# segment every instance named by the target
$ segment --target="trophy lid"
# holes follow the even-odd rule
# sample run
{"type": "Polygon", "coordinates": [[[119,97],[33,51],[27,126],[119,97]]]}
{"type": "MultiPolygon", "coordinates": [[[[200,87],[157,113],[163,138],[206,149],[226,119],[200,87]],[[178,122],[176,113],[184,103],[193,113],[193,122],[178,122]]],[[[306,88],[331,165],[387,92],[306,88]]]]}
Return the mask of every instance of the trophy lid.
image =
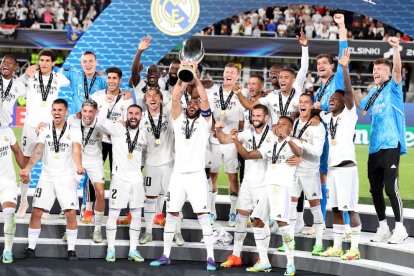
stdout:
{"type": "Polygon", "coordinates": [[[199,39],[191,37],[190,38],[184,41],[183,43],[183,47],[180,51],[179,53],[179,57],[180,61],[195,61],[198,63],[203,59],[205,51],[204,50],[202,42],[199,39]]]}

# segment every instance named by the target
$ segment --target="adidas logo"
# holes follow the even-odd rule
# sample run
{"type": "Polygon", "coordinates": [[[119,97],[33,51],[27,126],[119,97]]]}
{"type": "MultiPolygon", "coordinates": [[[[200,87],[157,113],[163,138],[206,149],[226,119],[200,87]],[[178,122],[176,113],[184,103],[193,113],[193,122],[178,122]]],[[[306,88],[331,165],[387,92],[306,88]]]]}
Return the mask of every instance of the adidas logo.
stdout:
{"type": "Polygon", "coordinates": [[[203,209],[207,209],[205,205],[203,209]]]}
{"type": "Polygon", "coordinates": [[[317,194],[315,193],[311,196],[317,196],[317,194]]]}
{"type": "Polygon", "coordinates": [[[346,205],[342,208],[344,209],[347,209],[348,207],[346,205]]]}
{"type": "Polygon", "coordinates": [[[278,218],[282,218],[281,214],[280,214],[276,217],[278,218]]]}
{"type": "Polygon", "coordinates": [[[105,181],[105,177],[104,178],[103,176],[102,181],[105,181]]]}
{"type": "Polygon", "coordinates": [[[71,206],[74,206],[74,203],[72,201],[71,206]]]}
{"type": "Polygon", "coordinates": [[[13,200],[18,200],[15,198],[13,198],[13,200]]]}
{"type": "Polygon", "coordinates": [[[211,160],[210,162],[209,160],[208,164],[212,164],[211,160]]]}
{"type": "Polygon", "coordinates": [[[51,138],[51,136],[49,135],[47,135],[46,138],[51,138]]]}
{"type": "Polygon", "coordinates": [[[396,169],[396,166],[393,164],[391,167],[391,169],[396,169]]]}
{"type": "Polygon", "coordinates": [[[252,142],[252,139],[249,139],[248,142],[252,142]]]}
{"type": "Polygon", "coordinates": [[[148,125],[149,124],[147,120],[144,125],[148,125]]]}

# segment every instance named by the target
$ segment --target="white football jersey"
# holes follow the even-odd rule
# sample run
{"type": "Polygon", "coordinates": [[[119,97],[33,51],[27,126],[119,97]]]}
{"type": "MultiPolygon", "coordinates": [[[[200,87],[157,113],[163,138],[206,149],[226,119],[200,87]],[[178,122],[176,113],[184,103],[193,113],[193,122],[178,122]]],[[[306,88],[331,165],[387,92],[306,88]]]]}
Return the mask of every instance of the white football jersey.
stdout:
{"type": "MultiPolygon", "coordinates": [[[[52,124],[47,124],[43,131],[38,136],[36,143],[42,143],[45,145],[43,150],[41,178],[58,180],[65,179],[71,179],[75,177],[75,163],[73,159],[73,144],[77,143],[81,145],[81,133],[80,129],[68,123],[64,133],[59,142],[59,158],[55,158],[55,152],[53,134],[53,129],[52,124]]],[[[56,129],[56,138],[59,139],[62,130],[56,129]]]]}
{"type": "MultiPolygon", "coordinates": [[[[269,185],[278,185],[290,188],[294,180],[296,168],[297,166],[291,167],[286,164],[286,160],[294,155],[287,142],[281,150],[281,147],[285,141],[279,142],[277,137],[275,135],[270,143],[266,143],[263,147],[259,148],[261,154],[263,159],[267,161],[267,169],[264,181],[264,184],[269,185]],[[275,166],[272,166],[272,158],[275,144],[276,144],[276,148],[275,157],[279,153],[275,166]]],[[[301,148],[303,148],[301,144],[297,139],[292,141],[301,148]]]]}
{"type": "Polygon", "coordinates": [[[281,114],[280,98],[282,101],[282,107],[283,107],[282,111],[286,110],[286,114],[283,115],[289,116],[296,112],[298,112],[299,100],[301,94],[300,90],[295,89],[295,93],[292,97],[288,107],[286,108],[286,104],[289,98],[290,94],[286,98],[280,91],[276,93],[271,93],[267,96],[259,99],[260,103],[266,106],[269,110],[270,114],[269,118],[271,118],[272,125],[277,124],[278,121],[281,114]]]}
{"type": "MultiPolygon", "coordinates": [[[[44,122],[49,122],[53,120],[51,113],[53,100],[57,100],[60,87],[70,87],[70,81],[61,73],[52,72],[52,76],[53,78],[50,89],[47,96],[46,105],[42,107],[42,96],[39,79],[39,75],[40,71],[37,71],[32,79],[25,74],[20,78],[25,85],[26,83],[27,89],[26,116],[25,123],[33,127],[37,127],[39,123],[44,122]]],[[[42,74],[42,78],[45,91],[49,81],[50,76],[43,76],[42,74]]]]}
{"type": "MultiPolygon", "coordinates": [[[[120,120],[125,121],[126,119],[127,111],[128,107],[134,103],[132,98],[125,100],[124,95],[115,97],[115,101],[108,105],[108,110],[105,110],[106,114],[110,114],[108,119],[114,123],[120,120]]],[[[106,103],[105,100],[106,90],[101,90],[91,95],[91,99],[98,103],[98,111],[102,112],[102,106],[106,103]]],[[[104,135],[102,141],[110,144],[111,142],[107,135],[104,135]]]]}
{"type": "MultiPolygon", "coordinates": [[[[263,147],[267,144],[271,143],[273,135],[271,127],[265,126],[261,134],[257,134],[257,133],[254,127],[244,129],[239,132],[238,136],[238,140],[242,142],[247,151],[252,151],[263,147]],[[264,134],[266,127],[268,128],[267,134],[260,145],[260,142],[264,134]],[[254,137],[256,148],[253,147],[253,137],[254,137]]],[[[248,181],[245,183],[254,183],[255,188],[261,187],[265,184],[263,182],[267,167],[267,161],[263,159],[257,159],[256,161],[252,160],[246,160],[245,165],[244,180],[248,181]]]]}
{"type": "Polygon", "coordinates": [[[212,122],[211,117],[208,122],[201,116],[195,119],[188,119],[189,125],[190,137],[187,145],[186,140],[186,130],[187,118],[182,112],[181,114],[174,122],[175,153],[175,161],[174,170],[181,173],[195,172],[200,170],[204,170],[205,166],[206,145],[209,138],[212,122]]]}
{"type": "Polygon", "coordinates": [[[3,180],[9,180],[15,182],[16,178],[15,170],[13,164],[13,154],[11,148],[11,146],[15,145],[17,141],[14,133],[12,129],[7,126],[0,126],[0,174],[3,180]]]}
{"type": "Polygon", "coordinates": [[[26,98],[27,93],[26,90],[26,85],[19,79],[13,79],[7,80],[0,76],[2,78],[3,86],[3,94],[0,100],[0,125],[4,126],[8,126],[11,122],[11,118],[15,104],[19,97],[26,98]],[[9,86],[10,82],[12,82],[10,89],[7,96],[5,94],[9,86]]]}
{"type": "Polygon", "coordinates": [[[302,133],[301,137],[298,137],[302,130],[306,126],[307,121],[303,122],[300,118],[297,118],[294,123],[292,131],[292,136],[299,138],[303,140],[302,144],[303,150],[303,161],[299,163],[296,169],[296,176],[313,175],[318,172],[319,172],[320,158],[322,154],[325,141],[325,135],[326,133],[323,124],[319,124],[318,126],[313,126],[309,125],[302,133]],[[295,130],[296,124],[297,126],[295,130]]]}
{"type": "MultiPolygon", "coordinates": [[[[156,145],[156,140],[155,136],[153,132],[152,126],[148,116],[149,110],[143,113],[143,116],[140,122],[140,127],[146,134],[148,142],[147,149],[146,164],[153,166],[159,166],[165,164],[174,160],[173,149],[173,121],[170,108],[164,107],[162,109],[162,118],[160,138],[161,143],[156,145]]],[[[160,113],[159,113],[153,117],[153,121],[156,128],[158,127],[160,113]]]]}

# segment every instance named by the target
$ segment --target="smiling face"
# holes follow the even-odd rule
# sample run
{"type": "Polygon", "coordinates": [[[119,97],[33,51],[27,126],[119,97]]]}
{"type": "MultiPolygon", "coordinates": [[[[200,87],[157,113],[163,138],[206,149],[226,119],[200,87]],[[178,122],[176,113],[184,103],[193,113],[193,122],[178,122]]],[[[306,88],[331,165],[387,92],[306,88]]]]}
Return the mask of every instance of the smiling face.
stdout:
{"type": "Polygon", "coordinates": [[[180,64],[178,63],[171,63],[168,75],[169,75],[169,79],[172,84],[174,84],[178,81],[178,77],[177,74],[180,67],[180,64]]]}
{"type": "Polygon", "coordinates": [[[292,123],[286,118],[280,118],[277,124],[275,135],[280,138],[283,138],[282,133],[287,133],[289,136],[289,134],[292,130],[292,123]]]}
{"type": "Polygon", "coordinates": [[[339,92],[335,92],[331,97],[329,101],[329,109],[331,112],[336,114],[342,112],[345,106],[345,102],[343,94],[339,92]]]}
{"type": "Polygon", "coordinates": [[[108,90],[110,93],[113,93],[119,90],[120,85],[122,81],[122,78],[119,78],[118,74],[116,73],[108,73],[107,76],[106,80],[107,84],[108,90]]]}
{"type": "Polygon", "coordinates": [[[235,85],[239,78],[240,77],[238,68],[232,67],[225,67],[224,74],[223,72],[224,84],[226,86],[231,86],[231,87],[235,85]]]}
{"type": "Polygon", "coordinates": [[[157,87],[158,85],[158,79],[161,77],[160,72],[157,66],[155,65],[150,65],[147,70],[146,77],[147,81],[150,86],[154,86],[157,87]]]}
{"type": "Polygon", "coordinates": [[[98,111],[91,106],[85,106],[83,107],[82,107],[81,111],[83,122],[87,125],[91,125],[95,120],[96,114],[97,116],[98,111]]]}
{"type": "Polygon", "coordinates": [[[58,103],[52,105],[52,114],[55,125],[60,125],[65,120],[65,116],[68,115],[68,112],[64,104],[60,103],[58,103]]]}
{"type": "Polygon", "coordinates": [[[292,90],[292,86],[295,81],[295,77],[293,73],[288,71],[283,71],[280,73],[279,80],[279,84],[281,92],[286,93],[286,92],[290,92],[292,90]]]}
{"type": "Polygon", "coordinates": [[[311,112],[312,107],[313,109],[313,104],[311,98],[312,96],[307,94],[305,95],[301,95],[299,101],[299,108],[300,116],[302,117],[306,117],[310,116],[311,112]]]}
{"type": "Polygon", "coordinates": [[[92,75],[94,74],[96,70],[96,65],[97,67],[98,63],[94,55],[90,54],[86,54],[81,56],[81,65],[86,75],[92,75]]]}
{"type": "Polygon", "coordinates": [[[259,79],[255,77],[251,77],[249,80],[249,82],[248,87],[250,96],[253,97],[259,96],[263,89],[264,85],[259,79]]]}
{"type": "Polygon", "coordinates": [[[259,128],[263,127],[266,123],[268,119],[268,115],[265,115],[265,112],[261,108],[259,109],[253,109],[252,112],[252,119],[253,125],[255,128],[259,128]]]}
{"type": "Polygon", "coordinates": [[[145,100],[147,105],[150,110],[155,111],[159,110],[160,107],[163,101],[163,100],[161,97],[162,94],[158,92],[158,91],[154,89],[150,89],[145,95],[145,100]]]}
{"type": "Polygon", "coordinates": [[[280,66],[272,66],[270,69],[269,74],[269,78],[270,80],[272,85],[276,85],[276,87],[279,83],[279,79],[280,73],[282,69],[280,66]]]}
{"type": "Polygon", "coordinates": [[[390,67],[385,64],[374,64],[373,73],[374,81],[376,85],[381,84],[387,80],[388,80],[390,72],[390,67]]]}
{"type": "Polygon", "coordinates": [[[327,78],[331,76],[333,73],[334,64],[329,62],[329,59],[326,57],[322,57],[317,60],[317,68],[319,77],[323,78],[327,78]]]}
{"type": "Polygon", "coordinates": [[[192,99],[188,102],[187,107],[187,111],[186,109],[187,117],[191,119],[192,119],[196,118],[200,116],[200,102],[196,99],[192,99]]]}
{"type": "Polygon", "coordinates": [[[127,115],[127,119],[126,124],[132,129],[137,129],[139,125],[139,122],[141,119],[142,114],[141,109],[135,106],[132,106],[128,108],[127,115]]]}
{"type": "Polygon", "coordinates": [[[0,66],[1,74],[5,79],[9,79],[12,77],[13,73],[17,66],[16,62],[15,62],[14,58],[10,57],[11,56],[6,56],[5,59],[4,57],[0,66]]]}

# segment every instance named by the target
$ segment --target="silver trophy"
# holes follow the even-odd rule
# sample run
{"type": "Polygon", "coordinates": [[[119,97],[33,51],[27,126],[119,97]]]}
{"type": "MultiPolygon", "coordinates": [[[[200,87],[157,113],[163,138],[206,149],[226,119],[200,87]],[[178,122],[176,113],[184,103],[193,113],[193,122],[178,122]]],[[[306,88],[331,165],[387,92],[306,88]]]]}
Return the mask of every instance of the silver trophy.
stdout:
{"type": "MultiPolygon", "coordinates": [[[[205,53],[202,42],[196,38],[189,38],[183,42],[183,47],[179,53],[179,58],[181,62],[186,61],[190,62],[195,61],[198,63],[203,59],[205,53]]],[[[188,65],[183,65],[179,70],[177,75],[180,80],[184,82],[189,82],[193,80],[196,73],[197,68],[193,68],[188,65]]]]}

